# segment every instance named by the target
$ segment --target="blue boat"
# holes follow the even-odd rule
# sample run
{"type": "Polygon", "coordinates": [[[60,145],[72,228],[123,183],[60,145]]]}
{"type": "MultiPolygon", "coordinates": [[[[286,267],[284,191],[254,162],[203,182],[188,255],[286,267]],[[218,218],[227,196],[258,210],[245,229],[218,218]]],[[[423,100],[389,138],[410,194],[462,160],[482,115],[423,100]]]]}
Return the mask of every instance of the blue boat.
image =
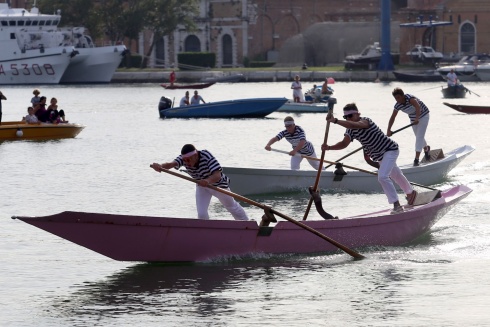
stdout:
{"type": "Polygon", "coordinates": [[[286,98],[256,98],[232,100],[212,102],[196,105],[191,105],[183,107],[171,107],[172,101],[165,97],[162,97],[159,104],[159,112],[160,118],[257,118],[264,117],[275,111],[288,101],[286,98]]]}

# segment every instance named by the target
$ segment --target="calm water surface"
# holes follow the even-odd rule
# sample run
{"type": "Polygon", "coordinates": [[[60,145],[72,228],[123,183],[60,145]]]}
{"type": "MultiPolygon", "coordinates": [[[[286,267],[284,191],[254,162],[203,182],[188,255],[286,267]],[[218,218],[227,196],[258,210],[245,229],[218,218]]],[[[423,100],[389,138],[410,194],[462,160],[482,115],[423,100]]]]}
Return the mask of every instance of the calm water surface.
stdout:
{"type": "MultiPolygon", "coordinates": [[[[16,215],[48,215],[67,210],[179,217],[195,217],[194,185],[170,175],[156,174],[148,164],[174,159],[185,142],[213,152],[223,166],[289,168],[288,156],[263,150],[266,142],[282,128],[283,113],[274,113],[263,119],[158,119],[157,104],[162,94],[179,102],[184,90],[167,91],[155,84],[84,86],[42,86],[41,96],[56,97],[70,120],[87,126],[76,139],[40,142],[0,142],[1,189],[0,197],[0,326],[248,326],[252,325],[301,326],[490,326],[490,277],[488,273],[490,262],[489,186],[490,152],[489,115],[464,115],[444,106],[438,84],[364,83],[338,83],[333,85],[338,102],[335,110],[338,114],[347,102],[356,102],[362,114],[370,117],[385,130],[394,104],[391,92],[396,85],[421,98],[432,111],[427,138],[433,149],[441,148],[446,152],[467,143],[478,149],[452,171],[448,179],[435,187],[443,189],[456,184],[467,184],[474,192],[436,224],[429,235],[402,247],[363,249],[366,260],[354,261],[346,254],[319,256],[281,256],[225,259],[188,265],[156,265],[141,263],[116,262],[9,217],[16,215]]],[[[218,84],[199,92],[207,102],[234,98],[291,96],[290,83],[251,83],[247,84],[218,84]]],[[[326,192],[323,196],[324,208],[341,217],[383,209],[388,206],[384,194],[359,194],[326,192]]],[[[293,217],[302,217],[309,199],[304,192],[251,197],[293,217]]],[[[3,120],[17,120],[23,115],[32,95],[32,86],[2,86],[1,90],[9,99],[3,103],[3,120]]],[[[303,127],[319,153],[326,126],[324,114],[295,114],[296,123],[303,127]]],[[[466,83],[467,88],[477,93],[452,103],[490,104],[490,83],[466,83]]],[[[402,148],[399,163],[413,162],[413,133],[408,129],[393,136],[402,148]]],[[[217,202],[213,202],[209,212],[214,219],[229,219],[227,213],[217,202]]],[[[328,143],[342,139],[343,129],[332,124],[328,143]]],[[[345,150],[327,153],[327,159],[334,160],[358,147],[357,143],[345,150]]],[[[345,164],[367,168],[360,155],[356,153],[345,164]]],[[[243,204],[250,217],[260,219],[262,210],[243,204]]],[[[408,125],[408,116],[399,114],[394,129],[408,125]]],[[[275,145],[277,149],[288,150],[289,144],[283,141],[275,145]]],[[[311,211],[308,219],[321,219],[316,212],[311,211]]],[[[306,162],[302,169],[311,169],[306,162]]],[[[314,82],[305,82],[305,88],[314,82]]]]}

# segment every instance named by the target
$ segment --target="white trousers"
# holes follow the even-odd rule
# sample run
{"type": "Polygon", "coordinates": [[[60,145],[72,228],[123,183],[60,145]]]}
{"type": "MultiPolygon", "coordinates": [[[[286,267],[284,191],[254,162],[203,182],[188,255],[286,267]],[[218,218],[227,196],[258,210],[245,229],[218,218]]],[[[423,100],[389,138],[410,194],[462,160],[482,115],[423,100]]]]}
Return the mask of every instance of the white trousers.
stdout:
{"type": "MultiPolygon", "coordinates": [[[[292,156],[291,159],[291,170],[300,170],[300,165],[303,159],[303,157],[299,156],[292,156]]],[[[320,165],[320,161],[309,159],[307,159],[310,165],[317,170],[319,169],[320,165]]],[[[312,152],[314,153],[310,156],[316,158],[317,156],[315,152],[312,152]]]]}
{"type": "Polygon", "coordinates": [[[423,148],[428,145],[425,139],[425,137],[426,131],[429,123],[430,115],[430,114],[425,115],[427,116],[422,117],[417,125],[413,125],[412,128],[416,138],[415,143],[415,151],[418,152],[422,152],[423,148]]]}
{"type": "MultiPolygon", "coordinates": [[[[249,220],[249,219],[244,210],[240,205],[234,198],[228,195],[207,187],[203,187],[196,185],[196,205],[199,219],[209,219],[208,210],[212,195],[215,196],[227,210],[231,213],[235,220],[249,220]]],[[[228,188],[224,190],[230,191],[230,189],[228,188]]]]}
{"type": "Polygon", "coordinates": [[[396,161],[399,155],[399,150],[394,151],[389,151],[384,154],[383,159],[380,163],[380,167],[378,171],[378,180],[384,192],[387,197],[390,204],[392,204],[398,201],[398,195],[395,187],[393,181],[403,190],[405,194],[410,194],[414,189],[398,166],[397,167],[396,161]]]}

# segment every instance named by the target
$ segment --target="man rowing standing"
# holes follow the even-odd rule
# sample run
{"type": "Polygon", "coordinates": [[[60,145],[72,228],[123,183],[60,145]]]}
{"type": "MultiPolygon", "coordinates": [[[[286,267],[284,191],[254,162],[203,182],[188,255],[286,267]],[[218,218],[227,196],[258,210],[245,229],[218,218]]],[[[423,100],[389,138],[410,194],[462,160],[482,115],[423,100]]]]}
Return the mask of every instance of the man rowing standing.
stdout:
{"type": "Polygon", "coordinates": [[[229,195],[220,192],[208,187],[210,185],[230,191],[229,185],[230,179],[222,172],[222,168],[214,156],[208,150],[203,150],[197,151],[193,144],[187,144],[182,147],[181,154],[172,161],[161,164],[154,163],[150,166],[157,172],[161,172],[162,168],[167,169],[173,168],[178,169],[183,166],[188,174],[197,181],[196,190],[196,205],[199,219],[209,219],[208,209],[212,196],[215,196],[232,215],[235,220],[249,220],[244,210],[234,198],[229,195]]]}
{"type": "Polygon", "coordinates": [[[386,195],[390,204],[393,204],[392,214],[403,212],[403,208],[400,204],[397,192],[393,183],[394,180],[397,183],[407,196],[407,202],[412,205],[417,194],[396,163],[399,153],[398,144],[383,133],[379,127],[368,117],[362,117],[355,104],[351,103],[346,105],[343,110],[345,120],[339,120],[331,115],[327,115],[327,121],[347,128],[343,140],[331,146],[323,143],[322,150],[341,150],[345,148],[356,139],[361,143],[366,154],[374,161],[379,163],[378,180],[386,195]]]}
{"type": "Polygon", "coordinates": [[[392,93],[392,94],[396,101],[393,111],[388,123],[387,136],[391,136],[392,134],[391,128],[399,111],[406,113],[409,117],[412,127],[414,133],[416,138],[415,143],[415,157],[413,165],[415,166],[419,166],[419,160],[422,149],[424,152],[424,156],[426,160],[430,160],[430,147],[425,139],[425,135],[427,130],[430,118],[429,108],[419,99],[413,95],[404,93],[404,91],[400,88],[395,88],[392,93]]]}
{"type": "MultiPolygon", "coordinates": [[[[295,124],[294,120],[291,116],[287,116],[284,120],[285,130],[278,133],[275,137],[271,138],[265,147],[266,151],[271,151],[271,145],[279,141],[284,138],[293,146],[293,150],[288,153],[291,157],[291,170],[299,170],[301,161],[303,160],[303,156],[296,156],[297,153],[303,155],[317,158],[313,145],[310,141],[306,140],[305,131],[299,126],[295,124]]],[[[312,159],[308,159],[308,161],[312,167],[318,170],[320,166],[320,162],[312,159]]]]}

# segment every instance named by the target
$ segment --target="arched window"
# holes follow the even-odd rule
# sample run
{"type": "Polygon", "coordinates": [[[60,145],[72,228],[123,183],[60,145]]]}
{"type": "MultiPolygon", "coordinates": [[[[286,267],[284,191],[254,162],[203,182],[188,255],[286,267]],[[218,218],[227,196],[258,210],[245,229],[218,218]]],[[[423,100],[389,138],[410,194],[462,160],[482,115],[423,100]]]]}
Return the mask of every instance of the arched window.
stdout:
{"type": "Polygon", "coordinates": [[[200,52],[201,50],[201,45],[199,40],[197,36],[193,35],[189,35],[185,40],[184,49],[185,52],[200,52]]]}
{"type": "Polygon", "coordinates": [[[475,29],[473,25],[469,23],[465,23],[461,26],[460,33],[460,52],[470,54],[475,53],[475,29]]]}
{"type": "Polygon", "coordinates": [[[222,38],[222,47],[223,61],[223,65],[232,65],[233,63],[233,57],[232,40],[231,36],[227,34],[225,34],[222,38]]]}
{"type": "Polygon", "coordinates": [[[436,33],[434,33],[434,29],[433,28],[429,28],[424,31],[424,32],[422,40],[422,45],[425,46],[429,46],[435,48],[436,42],[436,33]]]}
{"type": "Polygon", "coordinates": [[[162,38],[158,40],[156,44],[155,54],[156,60],[156,66],[164,66],[165,64],[165,43],[163,38],[162,38]]]}

